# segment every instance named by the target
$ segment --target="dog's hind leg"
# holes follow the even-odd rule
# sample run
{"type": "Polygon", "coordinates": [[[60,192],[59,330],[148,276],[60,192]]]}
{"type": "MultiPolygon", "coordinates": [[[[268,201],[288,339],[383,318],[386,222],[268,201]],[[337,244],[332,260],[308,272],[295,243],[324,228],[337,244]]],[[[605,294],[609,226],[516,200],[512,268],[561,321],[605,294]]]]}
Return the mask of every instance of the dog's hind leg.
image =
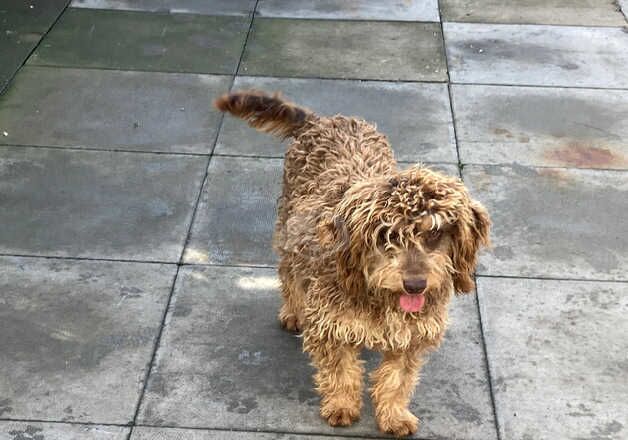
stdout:
{"type": "Polygon", "coordinates": [[[299,332],[303,329],[304,291],[304,286],[301,285],[292,272],[290,267],[288,258],[283,258],[280,263],[278,272],[281,282],[281,290],[283,299],[283,303],[279,312],[279,320],[283,328],[289,331],[295,332],[299,332]]]}
{"type": "Polygon", "coordinates": [[[399,437],[411,434],[418,430],[418,419],[408,409],[410,398],[416,384],[422,361],[417,352],[411,350],[400,352],[386,352],[382,362],[378,369],[371,373],[371,378],[373,382],[371,393],[375,408],[376,420],[381,431],[392,434],[399,437]]]}
{"type": "Polygon", "coordinates": [[[314,376],[317,390],[321,396],[320,414],[332,426],[349,426],[359,418],[362,405],[362,393],[364,369],[363,365],[364,361],[359,359],[360,349],[351,345],[319,340],[308,334],[305,338],[305,349],[310,355],[317,370],[314,376]]]}

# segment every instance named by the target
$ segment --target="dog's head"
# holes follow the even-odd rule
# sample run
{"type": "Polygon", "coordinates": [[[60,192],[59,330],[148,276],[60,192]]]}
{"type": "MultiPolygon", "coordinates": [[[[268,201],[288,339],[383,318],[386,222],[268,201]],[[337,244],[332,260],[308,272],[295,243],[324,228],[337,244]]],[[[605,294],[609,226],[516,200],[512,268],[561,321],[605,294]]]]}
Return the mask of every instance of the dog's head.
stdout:
{"type": "Polygon", "coordinates": [[[474,287],[473,275],[480,246],[488,245],[490,221],[486,210],[481,204],[471,199],[462,181],[423,167],[418,166],[385,178],[375,178],[355,184],[347,191],[331,216],[321,223],[319,233],[321,241],[334,244],[339,278],[346,290],[358,294],[397,295],[400,308],[408,312],[418,312],[430,296],[439,295],[453,287],[457,293],[470,292],[474,287]]]}

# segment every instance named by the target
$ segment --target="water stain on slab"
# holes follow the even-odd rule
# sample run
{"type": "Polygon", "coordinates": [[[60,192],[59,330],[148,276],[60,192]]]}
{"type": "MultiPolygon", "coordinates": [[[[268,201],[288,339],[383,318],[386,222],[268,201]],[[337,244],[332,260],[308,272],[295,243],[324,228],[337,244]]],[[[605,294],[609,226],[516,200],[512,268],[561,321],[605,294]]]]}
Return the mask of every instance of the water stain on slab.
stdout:
{"type": "Polygon", "coordinates": [[[146,329],[135,335],[121,333],[114,323],[85,303],[74,301],[54,304],[48,304],[40,310],[27,311],[16,308],[7,316],[3,316],[3,322],[0,326],[4,335],[8,335],[7,343],[3,344],[4,355],[8,356],[32,372],[43,372],[66,371],[70,369],[97,369],[103,359],[115,351],[125,347],[140,348],[149,342],[153,336],[153,329],[146,329]],[[52,322],[49,316],[65,317],[62,321],[52,322]]]}
{"type": "Polygon", "coordinates": [[[462,51],[471,52],[475,52],[486,57],[500,59],[515,59],[522,63],[533,65],[538,64],[549,65],[553,65],[565,70],[575,70],[580,67],[571,61],[560,51],[553,48],[544,46],[539,44],[514,42],[496,38],[491,39],[469,40],[456,44],[462,51]]]}
{"type": "Polygon", "coordinates": [[[512,133],[508,130],[503,128],[495,128],[494,130],[493,128],[493,133],[497,135],[502,135],[506,137],[507,138],[511,138],[513,137],[512,133]]]}
{"type": "Polygon", "coordinates": [[[7,398],[0,400],[0,416],[11,413],[14,409],[10,406],[11,404],[11,400],[7,398]]]}
{"type": "MultiPolygon", "coordinates": [[[[593,96],[582,96],[585,92],[573,92],[569,95],[562,91],[543,91],[526,91],[525,94],[493,96],[486,104],[486,111],[493,115],[507,127],[515,127],[525,133],[534,133],[552,136],[558,138],[568,136],[575,139],[594,139],[603,138],[611,140],[619,140],[620,136],[615,131],[621,132],[620,128],[625,120],[626,114],[621,109],[621,101],[617,103],[620,108],[610,108],[615,101],[599,92],[593,96]]],[[[504,134],[495,130],[494,134],[504,134]]]]}
{"type": "Polygon", "coordinates": [[[586,277],[624,277],[627,245],[625,230],[621,220],[628,211],[625,178],[621,172],[544,168],[514,167],[486,167],[479,173],[468,174],[474,190],[492,193],[492,201],[486,200],[494,222],[493,234],[494,242],[499,245],[489,261],[489,272],[494,275],[515,273],[529,276],[554,275],[586,277]],[[504,247],[510,248],[510,252],[504,252],[504,247]]]}
{"type": "Polygon", "coordinates": [[[504,24],[494,25],[444,22],[444,31],[447,38],[450,74],[453,82],[505,84],[512,85],[617,88],[623,88],[627,84],[628,76],[624,68],[626,61],[626,36],[617,28],[576,28],[564,26],[539,26],[535,25],[515,26],[504,24]]]}
{"type": "Polygon", "coordinates": [[[625,166],[628,162],[624,155],[608,148],[593,146],[591,144],[577,141],[571,141],[562,147],[549,149],[544,152],[543,158],[551,163],[556,165],[580,167],[583,168],[609,168],[619,166],[625,166]]]}
{"type": "Polygon", "coordinates": [[[7,433],[12,436],[13,436],[12,440],[44,440],[45,438],[42,433],[43,429],[28,424],[24,430],[12,430],[7,433]]]}
{"type": "Polygon", "coordinates": [[[454,96],[460,152],[463,162],[482,164],[505,164],[518,163],[529,166],[555,166],[584,168],[625,169],[628,164],[628,132],[625,122],[628,117],[628,92],[613,90],[505,87],[499,86],[454,86],[454,96]]]}

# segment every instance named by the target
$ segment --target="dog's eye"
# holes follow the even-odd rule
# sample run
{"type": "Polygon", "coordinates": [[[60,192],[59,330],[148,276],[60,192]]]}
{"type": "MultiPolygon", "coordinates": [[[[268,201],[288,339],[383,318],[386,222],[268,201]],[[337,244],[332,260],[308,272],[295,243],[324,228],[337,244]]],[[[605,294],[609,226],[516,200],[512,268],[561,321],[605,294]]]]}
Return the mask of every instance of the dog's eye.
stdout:
{"type": "Polygon", "coordinates": [[[425,233],[425,241],[428,246],[433,247],[438,244],[438,243],[442,236],[442,231],[440,230],[432,230],[425,233]]]}
{"type": "Polygon", "coordinates": [[[381,230],[378,235],[378,245],[380,246],[384,246],[384,247],[389,243],[394,244],[398,242],[399,238],[399,236],[397,232],[386,230],[381,230]]]}

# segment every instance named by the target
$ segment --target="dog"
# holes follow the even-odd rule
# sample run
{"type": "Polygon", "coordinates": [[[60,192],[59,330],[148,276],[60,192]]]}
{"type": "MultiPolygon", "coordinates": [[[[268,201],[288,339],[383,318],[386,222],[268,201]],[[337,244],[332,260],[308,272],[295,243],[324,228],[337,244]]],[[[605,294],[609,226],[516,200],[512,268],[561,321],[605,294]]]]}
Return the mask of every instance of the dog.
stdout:
{"type": "Polygon", "coordinates": [[[362,348],[383,352],[382,364],[370,375],[372,382],[371,395],[380,431],[401,437],[418,431],[418,419],[407,409],[425,354],[438,347],[447,327],[448,305],[454,293],[466,293],[474,290],[474,274],[479,248],[489,245],[490,218],[485,208],[471,197],[460,179],[447,176],[421,165],[404,170],[398,169],[389,142],[372,124],[358,118],[341,116],[325,117],[286,101],[278,94],[271,95],[256,91],[242,91],[224,95],[214,102],[218,109],[243,119],[258,130],[293,140],[285,155],[282,192],[279,202],[273,245],[280,258],[278,269],[283,301],[278,317],[286,330],[302,332],[304,351],[308,353],[316,370],[314,381],[321,397],[320,414],[331,426],[349,426],[360,417],[364,368],[359,356],[362,348]]]}

